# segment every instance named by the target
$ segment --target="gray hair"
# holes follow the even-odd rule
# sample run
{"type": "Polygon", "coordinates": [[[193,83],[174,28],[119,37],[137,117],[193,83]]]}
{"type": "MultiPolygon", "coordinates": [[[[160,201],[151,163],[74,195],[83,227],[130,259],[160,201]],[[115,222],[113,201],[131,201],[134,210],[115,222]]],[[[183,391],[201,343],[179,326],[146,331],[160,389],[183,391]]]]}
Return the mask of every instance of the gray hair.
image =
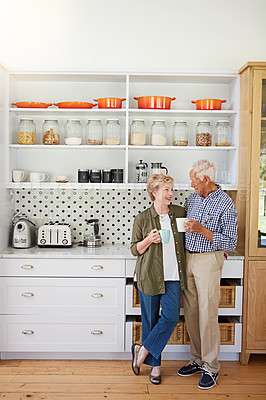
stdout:
{"type": "Polygon", "coordinates": [[[192,165],[189,172],[194,171],[197,177],[198,178],[202,181],[204,178],[204,176],[208,176],[210,179],[210,180],[214,182],[216,173],[216,167],[214,163],[208,160],[198,160],[192,164],[192,165]]]}

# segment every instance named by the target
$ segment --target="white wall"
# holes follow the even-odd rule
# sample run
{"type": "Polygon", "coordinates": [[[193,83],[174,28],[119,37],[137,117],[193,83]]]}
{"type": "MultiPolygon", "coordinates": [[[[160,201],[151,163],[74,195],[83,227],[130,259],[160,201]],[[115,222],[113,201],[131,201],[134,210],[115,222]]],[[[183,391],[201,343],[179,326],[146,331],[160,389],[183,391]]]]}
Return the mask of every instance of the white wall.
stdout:
{"type": "Polygon", "coordinates": [[[0,32],[1,36],[0,51],[0,62],[13,70],[62,70],[67,69],[116,70],[213,71],[236,71],[247,61],[266,61],[266,0],[44,0],[0,0],[1,12],[0,32]]]}

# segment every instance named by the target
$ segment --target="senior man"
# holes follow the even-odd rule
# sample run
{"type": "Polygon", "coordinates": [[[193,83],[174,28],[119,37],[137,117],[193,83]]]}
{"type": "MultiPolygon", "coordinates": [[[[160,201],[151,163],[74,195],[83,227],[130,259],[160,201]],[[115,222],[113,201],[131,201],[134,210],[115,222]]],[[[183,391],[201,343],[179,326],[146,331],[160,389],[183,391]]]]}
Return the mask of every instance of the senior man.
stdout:
{"type": "Polygon", "coordinates": [[[220,282],[224,260],[224,252],[234,250],[237,243],[237,213],[233,202],[229,196],[221,190],[220,186],[214,182],[216,171],[215,165],[207,160],[199,160],[192,165],[189,175],[191,180],[191,186],[196,191],[190,195],[186,201],[184,207],[187,213],[185,240],[187,271],[187,289],[183,293],[184,312],[186,325],[190,339],[192,357],[190,362],[178,371],[179,376],[189,376],[198,373],[203,373],[199,382],[199,388],[208,389],[214,386],[218,377],[219,368],[218,357],[220,349],[220,334],[218,320],[218,311],[220,296],[220,282]]]}

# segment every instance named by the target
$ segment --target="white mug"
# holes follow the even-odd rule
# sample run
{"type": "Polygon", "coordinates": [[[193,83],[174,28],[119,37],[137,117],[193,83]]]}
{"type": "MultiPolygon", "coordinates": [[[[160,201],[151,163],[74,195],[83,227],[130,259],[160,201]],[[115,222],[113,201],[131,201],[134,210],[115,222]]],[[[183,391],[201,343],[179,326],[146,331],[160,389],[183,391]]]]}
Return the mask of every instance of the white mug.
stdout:
{"type": "Polygon", "coordinates": [[[176,220],[178,232],[185,232],[185,228],[184,225],[187,220],[189,219],[186,218],[176,218],[176,220]]]}
{"type": "Polygon", "coordinates": [[[34,183],[47,181],[49,177],[50,176],[46,173],[32,172],[30,172],[30,181],[34,183]]]}
{"type": "Polygon", "coordinates": [[[13,182],[20,182],[25,181],[25,180],[27,176],[27,171],[23,170],[13,170],[12,173],[12,178],[13,182]]]}

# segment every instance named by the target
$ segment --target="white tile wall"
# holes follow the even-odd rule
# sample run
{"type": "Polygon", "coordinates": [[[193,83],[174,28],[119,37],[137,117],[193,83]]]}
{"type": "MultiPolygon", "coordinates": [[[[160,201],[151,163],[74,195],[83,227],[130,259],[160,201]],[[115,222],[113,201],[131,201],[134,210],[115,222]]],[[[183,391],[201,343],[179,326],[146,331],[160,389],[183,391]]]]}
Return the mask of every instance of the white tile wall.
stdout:
{"type": "MultiPolygon", "coordinates": [[[[131,232],[135,216],[140,212],[146,209],[152,204],[146,190],[126,189],[121,190],[115,189],[104,189],[99,190],[95,189],[80,189],[76,190],[68,189],[20,189],[14,191],[14,211],[24,213],[35,222],[38,227],[46,222],[53,221],[65,222],[71,225],[73,232],[73,238],[74,242],[82,241],[86,223],[86,219],[94,218],[98,218],[100,222],[100,232],[104,243],[129,243],[131,239],[131,232]]],[[[183,191],[174,191],[173,204],[183,205],[185,200],[192,191],[185,190],[183,191]]]]}

